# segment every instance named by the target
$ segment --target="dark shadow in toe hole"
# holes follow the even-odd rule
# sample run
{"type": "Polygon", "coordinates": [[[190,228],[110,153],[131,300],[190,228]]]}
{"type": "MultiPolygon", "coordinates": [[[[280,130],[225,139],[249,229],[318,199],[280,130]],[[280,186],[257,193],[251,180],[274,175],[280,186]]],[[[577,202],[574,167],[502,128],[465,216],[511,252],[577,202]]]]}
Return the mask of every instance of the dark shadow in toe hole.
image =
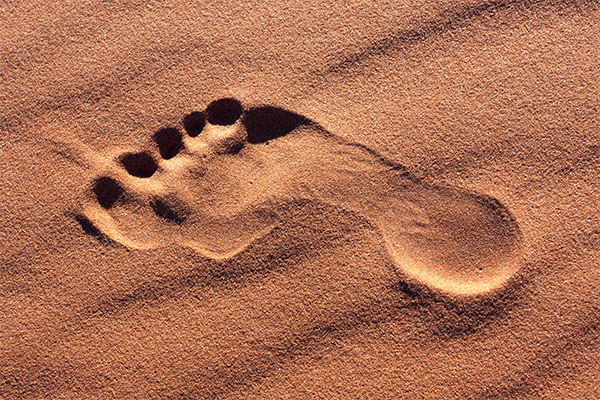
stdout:
{"type": "Polygon", "coordinates": [[[124,192],[122,186],[115,180],[109,177],[100,177],[94,182],[92,190],[97,200],[101,207],[107,209],[111,208],[124,192]]]}
{"type": "Polygon", "coordinates": [[[144,152],[138,153],[129,153],[121,156],[120,161],[128,173],[136,177],[147,178],[153,175],[156,171],[158,167],[155,161],[149,154],[144,152]]]}
{"type": "Polygon", "coordinates": [[[185,218],[179,215],[170,207],[166,203],[161,200],[155,200],[150,203],[156,215],[162,218],[175,223],[180,224],[184,222],[185,218]]]}
{"type": "Polygon", "coordinates": [[[223,98],[211,102],[207,107],[207,118],[209,123],[216,125],[230,125],[235,123],[241,116],[243,109],[242,105],[238,100],[231,98],[223,98]]]}
{"type": "Polygon", "coordinates": [[[100,242],[105,243],[109,241],[99,229],[95,227],[91,221],[86,217],[82,215],[75,215],[75,219],[79,224],[83,231],[87,234],[95,238],[100,242]]]}
{"type": "Polygon", "coordinates": [[[200,132],[204,129],[206,122],[206,114],[203,112],[193,112],[183,117],[183,125],[185,130],[189,136],[194,137],[198,136],[200,132]]]}
{"type": "Polygon", "coordinates": [[[313,124],[310,120],[300,115],[277,107],[269,106],[253,108],[245,112],[242,121],[246,128],[248,136],[248,142],[256,144],[265,142],[285,135],[302,125],[309,125],[313,124]]]}
{"type": "Polygon", "coordinates": [[[160,130],[156,132],[153,136],[154,141],[156,142],[159,148],[159,153],[163,159],[168,159],[172,158],[177,155],[183,146],[182,135],[176,128],[169,127],[160,130]]]}

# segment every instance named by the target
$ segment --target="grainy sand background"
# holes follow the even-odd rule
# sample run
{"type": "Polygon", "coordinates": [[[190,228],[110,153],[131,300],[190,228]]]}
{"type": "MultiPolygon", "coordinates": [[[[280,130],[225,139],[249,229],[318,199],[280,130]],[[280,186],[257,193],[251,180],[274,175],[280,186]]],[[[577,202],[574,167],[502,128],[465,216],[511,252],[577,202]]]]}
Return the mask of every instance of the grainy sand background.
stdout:
{"type": "Polygon", "coordinates": [[[252,1],[75,1],[2,1],[0,10],[0,399],[303,399],[307,398],[454,399],[600,399],[600,269],[600,113],[600,11],[598,1],[290,1],[275,3],[252,1]],[[190,138],[183,119],[223,98],[237,98],[246,112],[263,104],[279,107],[267,117],[312,121],[287,135],[210,158],[196,158],[206,137],[222,137],[227,127],[211,124],[196,138],[190,138]],[[158,161],[156,174],[146,179],[128,176],[119,155],[144,151],[159,160],[156,133],[169,126],[184,134],[184,143],[171,159],[158,161]],[[410,223],[426,232],[405,234],[424,258],[448,260],[454,244],[462,249],[426,278],[410,273],[428,270],[428,264],[407,271],[390,254],[390,226],[404,228],[410,223]],[[502,218],[475,210],[469,200],[491,198],[502,218]],[[153,216],[145,201],[170,192],[169,203],[153,216]],[[453,279],[470,281],[476,293],[460,294],[453,279]],[[444,215],[459,215],[465,206],[465,233],[444,215]],[[393,165],[403,178],[396,182],[381,165],[393,165]],[[418,213],[438,216],[430,225],[418,223],[418,213]],[[112,178],[99,196],[99,178],[112,178]],[[384,176],[386,191],[372,184],[384,176]],[[195,223],[180,223],[178,211],[195,223]],[[257,202],[284,196],[286,202],[257,202]],[[346,199],[364,199],[344,208],[346,199]],[[501,276],[489,287],[480,283],[501,276]]]}

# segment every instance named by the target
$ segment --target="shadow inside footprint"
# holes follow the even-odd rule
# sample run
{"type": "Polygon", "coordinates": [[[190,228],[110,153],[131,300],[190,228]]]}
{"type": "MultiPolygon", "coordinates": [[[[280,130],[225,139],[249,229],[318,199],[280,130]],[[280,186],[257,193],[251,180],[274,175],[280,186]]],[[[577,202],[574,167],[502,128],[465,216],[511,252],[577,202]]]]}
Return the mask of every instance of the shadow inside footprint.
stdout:
{"type": "Polygon", "coordinates": [[[120,159],[121,163],[129,174],[136,177],[147,178],[152,176],[156,171],[158,167],[155,161],[150,154],[143,152],[138,153],[128,153],[124,155],[120,159]]]}
{"type": "Polygon", "coordinates": [[[207,107],[207,118],[208,122],[214,125],[230,125],[235,123],[239,119],[242,114],[243,110],[242,104],[238,100],[231,98],[223,98],[211,102],[207,107]]]}
{"type": "Polygon", "coordinates": [[[248,142],[255,144],[261,143],[287,135],[295,129],[302,125],[315,125],[312,121],[300,115],[281,108],[270,106],[263,106],[250,109],[246,111],[242,119],[248,135],[248,142]]]}
{"type": "Polygon", "coordinates": [[[110,209],[121,196],[124,192],[124,190],[120,184],[115,180],[109,177],[100,177],[94,182],[92,190],[100,206],[106,209],[110,209]]]}
{"type": "Polygon", "coordinates": [[[167,204],[161,200],[155,200],[151,202],[152,208],[157,216],[166,220],[173,222],[177,224],[181,224],[185,221],[185,217],[181,215],[174,210],[167,204]]]}
{"type": "Polygon", "coordinates": [[[182,134],[175,128],[168,127],[160,130],[156,132],[153,136],[154,141],[157,143],[159,150],[160,156],[164,159],[170,159],[177,155],[183,146],[182,134]]]}
{"type": "Polygon", "coordinates": [[[91,221],[83,215],[79,214],[74,217],[76,221],[77,221],[84,232],[89,235],[97,238],[100,240],[104,239],[103,233],[95,227],[91,221]]]}
{"type": "Polygon", "coordinates": [[[183,120],[183,125],[186,132],[190,137],[196,137],[204,128],[206,124],[206,114],[203,112],[199,112],[195,111],[185,116],[183,120]]]}

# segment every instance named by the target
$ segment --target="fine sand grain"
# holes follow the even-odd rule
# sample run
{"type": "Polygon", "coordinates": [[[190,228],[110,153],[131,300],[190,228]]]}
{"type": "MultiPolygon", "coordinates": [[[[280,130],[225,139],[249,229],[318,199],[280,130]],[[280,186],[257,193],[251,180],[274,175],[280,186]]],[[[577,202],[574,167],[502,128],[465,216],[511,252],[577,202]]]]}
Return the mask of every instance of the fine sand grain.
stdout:
{"type": "Polygon", "coordinates": [[[115,2],[22,0],[0,3],[0,240],[0,399],[600,399],[600,47],[600,2],[536,0],[394,1],[136,1],[115,2]]]}

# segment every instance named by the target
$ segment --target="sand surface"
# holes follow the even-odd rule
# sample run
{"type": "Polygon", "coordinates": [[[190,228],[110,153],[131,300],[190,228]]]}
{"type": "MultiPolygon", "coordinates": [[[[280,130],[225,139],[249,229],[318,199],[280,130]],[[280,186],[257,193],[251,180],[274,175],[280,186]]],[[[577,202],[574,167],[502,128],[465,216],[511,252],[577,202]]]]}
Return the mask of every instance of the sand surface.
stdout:
{"type": "Polygon", "coordinates": [[[505,0],[309,1],[74,1],[4,0],[0,10],[0,399],[600,399],[600,4],[596,1],[505,0]]]}

